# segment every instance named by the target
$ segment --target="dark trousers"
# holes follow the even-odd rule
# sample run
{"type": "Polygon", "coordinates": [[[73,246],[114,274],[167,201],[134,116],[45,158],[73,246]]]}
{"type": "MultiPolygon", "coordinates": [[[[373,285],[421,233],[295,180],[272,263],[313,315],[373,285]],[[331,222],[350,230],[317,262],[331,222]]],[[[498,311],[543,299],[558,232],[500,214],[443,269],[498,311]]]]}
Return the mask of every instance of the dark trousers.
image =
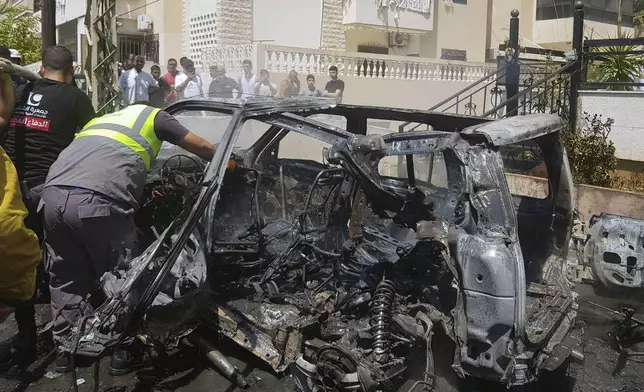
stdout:
{"type": "MultiPolygon", "coordinates": [[[[42,261],[37,268],[36,286],[36,290],[31,300],[14,304],[15,308],[15,317],[18,328],[18,332],[17,339],[14,343],[14,347],[18,352],[18,363],[21,368],[27,366],[36,359],[37,343],[37,328],[36,324],[34,303],[39,300],[48,302],[49,292],[47,285],[48,280],[45,273],[42,261]]],[[[23,196],[23,201],[27,209],[28,214],[24,222],[26,227],[34,231],[37,235],[42,246],[43,235],[42,221],[37,213],[37,209],[43,187],[43,185],[31,188],[22,182],[21,187],[21,192],[23,196]]]]}
{"type": "Polygon", "coordinates": [[[70,338],[69,333],[81,317],[92,315],[93,308],[88,301],[90,294],[95,290],[102,275],[133,256],[137,255],[138,249],[137,234],[130,207],[125,207],[105,196],[89,190],[50,186],[44,189],[42,196],[42,207],[45,237],[45,257],[46,269],[49,274],[52,312],[53,318],[53,335],[56,343],[63,344],[70,338]]]}

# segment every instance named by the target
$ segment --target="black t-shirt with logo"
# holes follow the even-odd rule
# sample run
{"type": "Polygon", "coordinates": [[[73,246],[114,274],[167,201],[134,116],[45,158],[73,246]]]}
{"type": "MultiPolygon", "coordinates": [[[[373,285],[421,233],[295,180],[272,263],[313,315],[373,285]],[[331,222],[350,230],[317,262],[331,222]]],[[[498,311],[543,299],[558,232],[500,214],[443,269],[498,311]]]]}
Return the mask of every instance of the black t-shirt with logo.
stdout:
{"type": "Polygon", "coordinates": [[[73,140],[76,132],[97,115],[88,96],[81,90],[70,84],[43,78],[35,82],[22,85],[16,89],[16,105],[7,130],[5,145],[5,150],[15,164],[20,180],[25,181],[30,188],[44,183],[50,167],[54,163],[61,151],[67,147],[73,140]]]}

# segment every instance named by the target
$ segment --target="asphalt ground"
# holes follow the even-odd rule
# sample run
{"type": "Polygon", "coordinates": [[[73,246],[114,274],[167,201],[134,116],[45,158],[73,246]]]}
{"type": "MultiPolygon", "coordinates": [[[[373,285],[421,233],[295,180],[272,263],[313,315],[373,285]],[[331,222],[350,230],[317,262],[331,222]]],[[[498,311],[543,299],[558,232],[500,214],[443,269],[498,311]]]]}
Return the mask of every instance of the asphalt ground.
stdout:
{"type": "MultiPolygon", "coordinates": [[[[587,334],[584,347],[585,361],[583,365],[572,363],[570,367],[548,377],[541,384],[522,389],[527,391],[616,392],[638,392],[644,390],[644,359],[631,358],[620,363],[619,355],[607,333],[620,318],[591,305],[589,301],[617,310],[625,305],[633,308],[640,317],[644,318],[644,303],[635,299],[632,294],[627,297],[616,297],[597,292],[591,285],[577,285],[581,300],[579,318],[585,322],[587,334]]],[[[111,377],[107,371],[109,359],[104,357],[99,368],[98,390],[102,392],[185,391],[231,392],[237,390],[230,382],[210,367],[208,362],[197,351],[182,351],[162,360],[157,366],[144,369],[123,377],[111,377]]],[[[278,378],[270,369],[247,352],[231,343],[221,342],[219,348],[243,374],[251,385],[249,391],[294,391],[294,380],[288,376],[278,378]]],[[[450,368],[454,345],[438,333],[434,341],[434,348],[436,364],[436,391],[454,392],[459,391],[508,391],[503,387],[484,383],[459,380],[450,368]]],[[[47,392],[62,391],[72,391],[72,374],[58,375],[53,372],[53,363],[36,374],[37,379],[27,385],[0,374],[0,391],[18,391],[22,390],[47,392]]],[[[94,367],[80,364],[76,373],[79,391],[94,391],[94,367]]],[[[14,320],[8,320],[0,329],[0,342],[5,341],[17,332],[14,320]]],[[[47,306],[38,306],[37,317],[40,326],[46,324],[49,312],[47,306]]],[[[44,338],[39,347],[41,355],[49,348],[44,338]]],[[[413,381],[409,381],[399,389],[407,392],[413,381]]],[[[424,366],[423,358],[413,363],[424,366]]]]}

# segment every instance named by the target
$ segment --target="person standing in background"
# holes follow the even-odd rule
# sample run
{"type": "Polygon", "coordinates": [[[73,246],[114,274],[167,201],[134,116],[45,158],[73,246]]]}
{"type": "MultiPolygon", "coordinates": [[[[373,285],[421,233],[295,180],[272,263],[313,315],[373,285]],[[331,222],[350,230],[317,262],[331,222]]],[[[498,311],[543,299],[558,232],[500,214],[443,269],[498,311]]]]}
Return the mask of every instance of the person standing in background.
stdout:
{"type": "Polygon", "coordinates": [[[298,78],[298,73],[294,70],[290,70],[288,77],[281,82],[278,97],[286,97],[295,96],[300,93],[300,82],[298,78]]]}
{"type": "Polygon", "coordinates": [[[209,97],[231,99],[235,90],[239,92],[241,91],[240,87],[235,80],[226,76],[226,68],[222,65],[218,66],[214,65],[210,67],[210,74],[213,79],[209,87],[209,97]]]}
{"type": "Polygon", "coordinates": [[[131,53],[132,54],[128,54],[126,58],[123,62],[122,65],[123,71],[128,71],[134,67],[136,55],[131,53]]]}
{"type": "Polygon", "coordinates": [[[134,68],[124,71],[119,78],[119,87],[124,93],[124,95],[130,104],[140,101],[149,101],[149,91],[151,87],[158,87],[158,83],[149,73],[142,71],[146,60],[141,56],[136,56],[134,62],[134,68]]]}
{"type": "Polygon", "coordinates": [[[170,58],[167,63],[167,73],[163,76],[163,80],[170,86],[170,90],[165,98],[165,105],[167,106],[177,101],[179,96],[175,88],[175,80],[176,76],[180,73],[177,69],[177,60],[173,58],[170,58]]]}
{"type": "Polygon", "coordinates": [[[185,73],[186,71],[186,65],[188,61],[192,61],[189,58],[184,56],[180,58],[179,63],[180,64],[182,68],[182,72],[185,73]]]}
{"type": "Polygon", "coordinates": [[[335,98],[337,103],[342,103],[343,94],[345,89],[345,82],[338,78],[338,68],[335,66],[331,66],[329,69],[329,75],[331,79],[325,86],[325,92],[324,96],[328,97],[335,98]]]}
{"type": "Polygon", "coordinates": [[[186,60],[184,63],[184,73],[177,75],[175,79],[176,89],[179,93],[180,99],[186,99],[201,96],[203,96],[203,85],[201,76],[197,74],[192,60],[186,60]]]}
{"type": "MultiPolygon", "coordinates": [[[[19,52],[14,49],[10,49],[6,47],[0,47],[0,56],[6,60],[14,64],[21,65],[22,60],[19,52]]],[[[25,84],[29,81],[21,77],[16,75],[10,74],[10,76],[14,89],[16,89],[20,86],[25,84]]]]}
{"type": "Polygon", "coordinates": [[[238,94],[238,97],[242,97],[242,96],[246,98],[255,95],[255,87],[258,81],[257,80],[256,75],[253,74],[252,69],[252,63],[250,59],[245,59],[242,63],[244,74],[240,76],[238,83],[241,88],[241,94],[238,94]]]}
{"type": "Polygon", "coordinates": [[[315,77],[311,74],[310,73],[307,77],[307,88],[302,91],[302,95],[304,96],[313,97],[321,97],[323,96],[323,92],[319,90],[319,89],[315,87],[315,77]]]}
{"type": "Polygon", "coordinates": [[[260,81],[256,83],[254,90],[254,94],[257,96],[264,96],[271,97],[276,95],[278,91],[277,90],[277,85],[271,82],[269,71],[263,68],[260,72],[260,81]]]}
{"type": "Polygon", "coordinates": [[[166,97],[171,90],[170,86],[161,78],[161,70],[159,65],[155,64],[151,66],[151,74],[153,78],[157,81],[159,88],[151,88],[149,96],[150,96],[150,101],[155,107],[160,108],[165,108],[166,97]]]}
{"type": "Polygon", "coordinates": [[[22,58],[20,52],[15,49],[10,49],[10,59],[13,63],[18,65],[22,65],[22,58]]]}

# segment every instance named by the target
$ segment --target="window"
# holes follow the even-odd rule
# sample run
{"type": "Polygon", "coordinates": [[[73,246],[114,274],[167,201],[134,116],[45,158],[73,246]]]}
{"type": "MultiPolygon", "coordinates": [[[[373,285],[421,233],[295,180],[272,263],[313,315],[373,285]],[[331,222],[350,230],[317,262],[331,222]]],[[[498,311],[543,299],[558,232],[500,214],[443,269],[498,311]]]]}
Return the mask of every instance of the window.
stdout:
{"type": "Polygon", "coordinates": [[[118,39],[118,48],[119,58],[123,61],[127,59],[129,54],[133,54],[138,55],[142,53],[143,43],[143,36],[130,36],[119,34],[118,39]]]}
{"type": "Polygon", "coordinates": [[[296,132],[291,131],[283,138],[280,141],[278,152],[278,159],[312,160],[320,163],[324,163],[324,150],[330,148],[330,144],[296,132]]]}
{"type": "Polygon", "coordinates": [[[451,0],[454,2],[452,3],[458,4],[467,5],[467,0],[451,0]]]}
{"type": "Polygon", "coordinates": [[[373,46],[365,45],[358,45],[358,47],[357,51],[362,53],[383,54],[388,54],[390,50],[386,47],[373,46]]]}
{"type": "MultiPolygon", "coordinates": [[[[585,19],[588,20],[610,24],[616,24],[617,22],[619,0],[584,0],[585,8],[584,7],[585,19]]],[[[574,0],[537,0],[537,7],[536,20],[549,20],[573,17],[574,9],[574,0]]],[[[633,27],[634,5],[633,0],[622,0],[622,24],[627,27],[633,27]]]]}
{"type": "MultiPolygon", "coordinates": [[[[432,155],[431,154],[417,155],[413,155],[414,173],[414,177],[419,185],[430,184],[435,187],[448,188],[447,172],[445,163],[442,152],[437,152],[432,155]]],[[[385,156],[379,163],[378,168],[378,172],[381,176],[401,179],[406,181],[408,178],[406,156],[385,156]]]]}
{"type": "Polygon", "coordinates": [[[549,195],[549,191],[548,174],[542,151],[538,144],[533,140],[529,140],[517,144],[505,146],[500,151],[502,156],[506,177],[510,191],[513,195],[541,199],[546,199],[549,195]]]}
{"type": "Polygon", "coordinates": [[[144,53],[146,60],[154,62],[159,64],[159,39],[158,34],[151,34],[145,36],[144,47],[144,53]]]}
{"type": "Polygon", "coordinates": [[[74,61],[78,61],[77,54],[77,20],[72,20],[58,26],[58,45],[63,46],[70,50],[73,55],[74,61]]]}
{"type": "MultiPolygon", "coordinates": [[[[224,114],[216,112],[196,111],[185,111],[174,115],[175,118],[185,127],[195,134],[205,139],[213,144],[218,144],[225,132],[231,118],[231,114],[224,114]]],[[[243,141],[242,135],[239,136],[238,142],[243,141]]]]}
{"type": "Polygon", "coordinates": [[[467,53],[465,50],[449,49],[442,48],[441,51],[441,59],[447,60],[462,61],[467,61],[467,53]]]}

